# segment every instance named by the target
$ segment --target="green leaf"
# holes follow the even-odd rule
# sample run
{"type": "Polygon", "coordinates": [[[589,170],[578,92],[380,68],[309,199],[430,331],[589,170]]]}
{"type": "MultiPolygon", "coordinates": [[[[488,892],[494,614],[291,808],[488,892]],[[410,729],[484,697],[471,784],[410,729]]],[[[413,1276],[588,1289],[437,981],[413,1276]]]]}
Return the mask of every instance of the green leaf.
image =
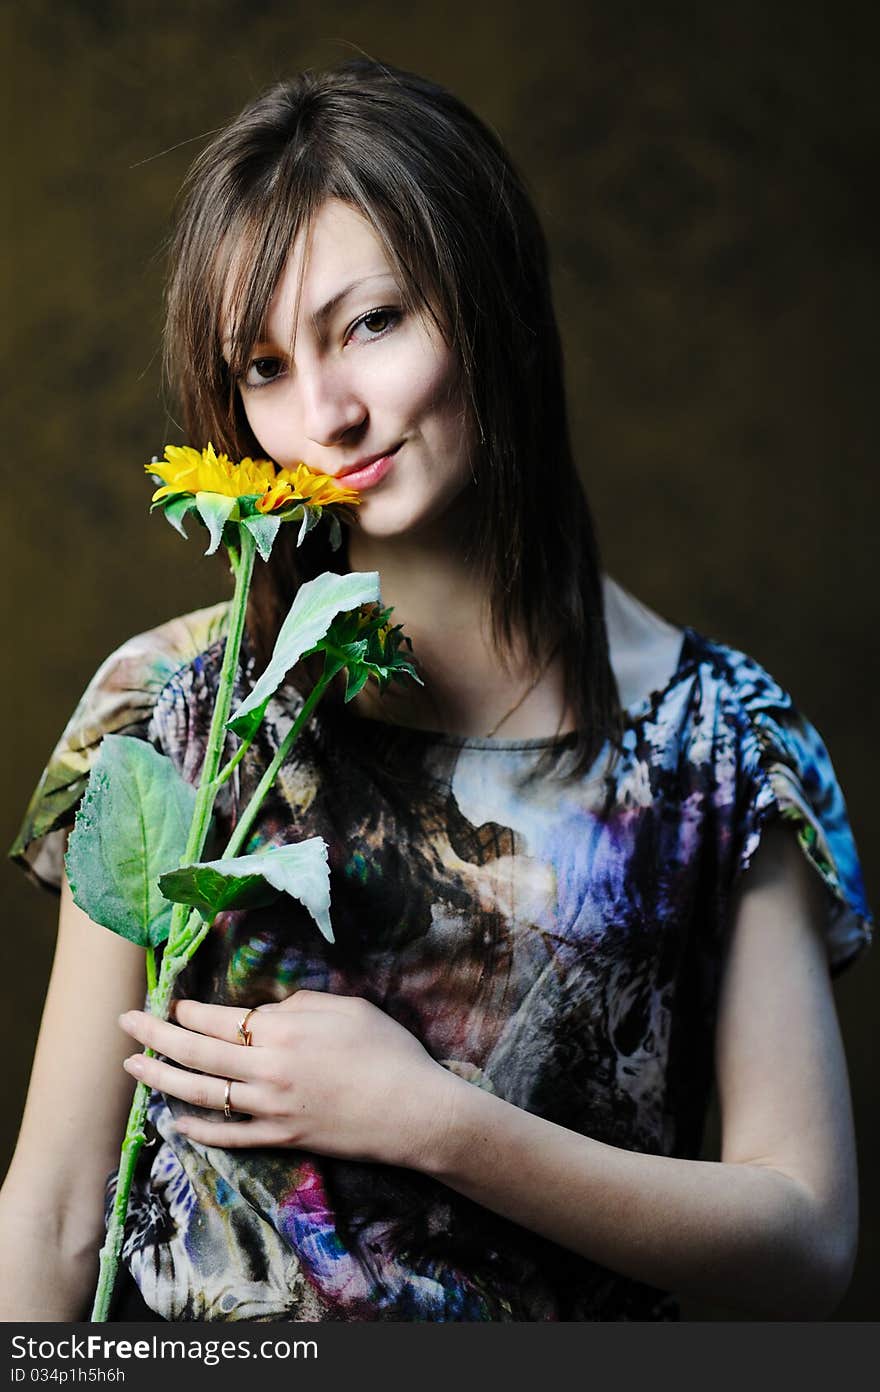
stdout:
{"type": "Polygon", "coordinates": [[[237,498],[210,492],[200,492],[195,495],[196,510],[210,532],[209,546],[204,554],[209,555],[216,553],[221,541],[224,526],[237,511],[237,498]]]}
{"type": "Polygon", "coordinates": [[[320,642],[313,651],[325,650],[325,659],[323,675],[329,680],[345,667],[352,667],[360,663],[366,654],[367,646],[366,639],[358,642],[346,643],[338,647],[320,642]]]}
{"type": "Polygon", "coordinates": [[[349,701],[361,690],[371,675],[382,689],[393,679],[401,681],[410,678],[424,685],[413,664],[404,657],[403,647],[411,649],[410,639],[403,633],[402,625],[390,625],[391,609],[372,604],[335,617],[325,638],[318,643],[317,650],[326,650],[325,674],[332,677],[343,667],[347,667],[347,687],[344,700],[349,701]]]}
{"type": "Polygon", "coordinates": [[[195,509],[196,501],[194,496],[189,493],[176,496],[163,504],[162,500],[153,506],[164,507],[164,515],[167,521],[187,540],[187,534],[183,525],[183,518],[189,513],[195,509]]]}
{"type": "Polygon", "coordinates": [[[183,780],[170,760],[142,739],[109,734],[104,737],[69,839],[66,863],[74,900],[90,918],[140,946],[158,945],[168,937],[172,908],[156,884],[163,868],[178,864],[184,852],[196,800],[196,790],[183,780]]]}
{"type": "Polygon", "coordinates": [[[263,494],[252,494],[248,495],[240,495],[238,498],[239,511],[242,518],[254,516],[264,516],[259,512],[258,503],[263,494]]]}
{"type": "Polygon", "coordinates": [[[206,863],[170,871],[160,877],[159,886],[163,895],[170,901],[186,904],[198,909],[208,921],[227,909],[246,909],[264,906],[278,898],[280,892],[256,874],[247,875],[221,874],[206,863]]]}
{"type": "Polygon", "coordinates": [[[273,545],[281,524],[281,519],[273,515],[257,513],[244,518],[242,525],[251,533],[254,538],[258,552],[264,561],[269,561],[273,545]]]}
{"type": "Polygon", "coordinates": [[[326,843],[318,836],[299,843],[269,848],[262,852],[185,867],[162,876],[160,882],[163,893],[175,901],[191,905],[212,916],[226,908],[245,908],[267,903],[279,892],[288,894],[304,905],[329,943],[334,941],[330,919],[330,885],[326,843]]]}
{"type": "Polygon", "coordinates": [[[358,609],[338,614],[333,620],[322,642],[322,646],[332,647],[341,650],[357,638],[362,610],[358,609]]]}
{"type": "Polygon", "coordinates": [[[362,664],[349,667],[347,671],[347,678],[344,702],[346,703],[353,699],[365,685],[371,673],[368,665],[362,664]]]}
{"type": "Polygon", "coordinates": [[[226,725],[244,739],[259,725],[266,704],[301,657],[318,643],[326,634],[336,614],[379,599],[379,577],[377,572],[338,574],[326,572],[301,586],[281,629],[269,664],[249,695],[233,714],[226,725]]]}
{"type": "MultiPolygon", "coordinates": [[[[322,509],[318,506],[311,506],[303,504],[301,524],[297,539],[297,547],[301,546],[308,533],[317,525],[320,520],[322,509]]],[[[293,517],[297,516],[294,512],[293,517]]]]}

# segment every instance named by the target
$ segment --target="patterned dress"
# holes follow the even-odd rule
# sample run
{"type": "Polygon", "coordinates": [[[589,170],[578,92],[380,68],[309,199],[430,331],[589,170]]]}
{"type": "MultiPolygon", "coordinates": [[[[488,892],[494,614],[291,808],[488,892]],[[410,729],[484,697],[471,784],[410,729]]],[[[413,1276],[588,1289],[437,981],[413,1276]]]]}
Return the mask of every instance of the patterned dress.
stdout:
{"type": "MultiPolygon", "coordinates": [[[[872,922],[845,803],[823,740],[773,677],[749,656],[686,627],[674,673],[627,707],[623,743],[613,764],[606,747],[586,776],[567,781],[536,765],[552,743],[562,772],[573,740],[459,738],[397,727],[319,706],[264,807],[250,849],[321,835],[328,842],[335,946],[325,942],[304,910],[289,898],[264,909],[223,913],[179,983],[179,994],[244,1008],[285,997],[299,987],[366,997],[411,1030],[445,1067],[516,1105],[615,1147],[683,1158],[698,1157],[712,1078],[713,1031],[731,891],[754,854],[767,821],[782,816],[827,891],[824,929],[830,970],[836,974],[870,941],[872,922]]],[[[170,1320],[303,1320],[519,1321],[675,1319],[675,1299],[579,1257],[412,1171],[271,1148],[227,1151],[186,1140],[169,1125],[187,1105],[155,1093],[148,1113],[154,1143],[143,1151],[132,1194],[124,1257],[149,1309],[170,1320]]],[[[61,846],[104,732],[128,733],[153,742],[193,783],[198,777],[222,654],[225,603],[169,622],[124,644],[99,668],[64,732],[33,797],[13,853],[42,883],[59,886],[61,846]]],[[[217,817],[223,840],[303,702],[291,684],[272,701],[260,737],[222,794],[217,817]]],[[[245,661],[237,685],[242,697],[258,674],[245,661]]]]}

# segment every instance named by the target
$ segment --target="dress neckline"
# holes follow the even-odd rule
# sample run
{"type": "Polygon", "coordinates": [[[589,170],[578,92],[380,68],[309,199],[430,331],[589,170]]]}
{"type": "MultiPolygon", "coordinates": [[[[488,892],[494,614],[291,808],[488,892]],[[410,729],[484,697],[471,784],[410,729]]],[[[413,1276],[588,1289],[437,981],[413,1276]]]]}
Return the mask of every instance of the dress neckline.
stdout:
{"type": "MultiPolygon", "coordinates": [[[[406,734],[427,743],[467,749],[479,749],[503,751],[535,751],[543,749],[572,747],[577,743],[578,731],[573,731],[558,736],[514,737],[464,736],[415,726],[406,726],[364,715],[343,707],[343,718],[353,726],[367,729],[390,730],[406,734]]],[[[631,728],[652,713],[675,687],[691,673],[699,658],[698,634],[686,624],[682,629],[682,639],[676,666],[666,683],[623,708],[624,728],[631,728]]]]}

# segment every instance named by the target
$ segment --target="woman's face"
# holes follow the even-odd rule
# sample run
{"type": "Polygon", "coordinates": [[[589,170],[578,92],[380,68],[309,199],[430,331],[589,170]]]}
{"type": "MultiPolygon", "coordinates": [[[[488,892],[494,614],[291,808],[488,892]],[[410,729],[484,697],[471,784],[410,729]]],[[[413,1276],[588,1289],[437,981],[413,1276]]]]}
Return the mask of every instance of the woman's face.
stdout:
{"type": "Polygon", "coordinates": [[[238,384],[245,413],[263,452],[282,467],[302,462],[313,470],[340,478],[362,495],[356,521],[365,534],[379,538],[413,533],[441,519],[471,480],[472,431],[457,388],[457,359],[433,324],[404,310],[401,293],[379,239],[359,212],[339,200],[329,199],[315,216],[307,249],[302,235],[295,243],[268,310],[263,339],[251,346],[248,369],[238,384]],[[302,271],[300,311],[295,322],[295,300],[302,271]]]}

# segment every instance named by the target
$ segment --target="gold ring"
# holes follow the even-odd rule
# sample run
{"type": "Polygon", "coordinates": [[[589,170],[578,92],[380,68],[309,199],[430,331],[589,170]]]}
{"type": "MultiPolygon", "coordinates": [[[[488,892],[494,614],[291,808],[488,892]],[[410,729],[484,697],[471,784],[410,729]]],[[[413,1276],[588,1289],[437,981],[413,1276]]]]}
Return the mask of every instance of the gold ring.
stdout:
{"type": "Polygon", "coordinates": [[[252,1043],[252,1033],[247,1028],[247,1022],[252,1014],[256,1011],[257,1007],[250,1008],[238,1023],[237,1028],[237,1032],[241,1041],[244,1046],[250,1046],[252,1043]]]}
{"type": "Polygon", "coordinates": [[[232,1079],[227,1079],[225,1083],[223,1111],[226,1120],[231,1120],[230,1098],[232,1079]]]}

